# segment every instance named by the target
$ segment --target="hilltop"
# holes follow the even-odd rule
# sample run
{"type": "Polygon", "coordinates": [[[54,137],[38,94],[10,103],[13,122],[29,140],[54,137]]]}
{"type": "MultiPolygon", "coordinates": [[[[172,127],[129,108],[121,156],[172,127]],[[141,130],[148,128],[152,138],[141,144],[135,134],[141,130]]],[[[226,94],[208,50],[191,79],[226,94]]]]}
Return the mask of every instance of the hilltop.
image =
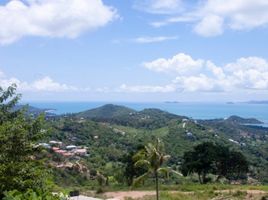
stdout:
{"type": "MultiPolygon", "coordinates": [[[[121,182],[126,165],[125,160],[129,153],[134,152],[146,143],[153,141],[156,137],[161,138],[164,142],[166,147],[166,151],[171,157],[169,165],[176,168],[181,161],[184,152],[191,150],[194,146],[203,142],[210,141],[219,144],[226,145],[231,148],[244,153],[247,157],[252,167],[251,176],[254,180],[262,182],[268,181],[268,178],[264,171],[268,169],[268,153],[266,149],[268,148],[268,128],[247,126],[243,123],[261,123],[256,119],[246,119],[236,116],[232,116],[226,119],[202,120],[194,120],[187,117],[173,114],[157,109],[146,109],[139,111],[122,106],[109,104],[100,107],[75,114],[53,117],[47,121],[52,133],[50,137],[45,142],[52,140],[60,141],[67,145],[74,145],[88,148],[88,156],[80,160],[87,167],[89,171],[96,170],[104,173],[108,176],[113,176],[117,182],[121,182]]],[[[67,171],[63,169],[57,169],[55,173],[56,182],[60,185],[66,185],[81,184],[85,184],[91,180],[83,179],[81,174],[67,171]],[[59,176],[65,176],[64,180],[59,176]]],[[[74,158],[63,157],[61,162],[73,162],[74,158]]]]}
{"type": "Polygon", "coordinates": [[[26,110],[26,114],[28,115],[37,116],[41,114],[46,114],[44,115],[48,117],[51,116],[55,116],[55,114],[50,111],[54,109],[51,109],[47,108],[43,109],[28,105],[16,105],[14,109],[15,110],[25,109],[26,110]]]}
{"type": "Polygon", "coordinates": [[[151,109],[145,109],[141,111],[137,111],[133,109],[123,106],[108,104],[103,106],[72,115],[77,118],[89,119],[94,121],[114,123],[117,124],[139,128],[151,128],[149,129],[159,128],[167,125],[170,120],[188,118],[186,117],[180,116],[158,109],[149,108],[151,109]]]}
{"type": "Polygon", "coordinates": [[[106,105],[96,108],[78,113],[76,115],[77,117],[81,117],[89,119],[110,119],[120,117],[124,117],[136,112],[136,111],[130,108],[128,108],[124,106],[115,105],[111,104],[106,104],[106,105]]]}

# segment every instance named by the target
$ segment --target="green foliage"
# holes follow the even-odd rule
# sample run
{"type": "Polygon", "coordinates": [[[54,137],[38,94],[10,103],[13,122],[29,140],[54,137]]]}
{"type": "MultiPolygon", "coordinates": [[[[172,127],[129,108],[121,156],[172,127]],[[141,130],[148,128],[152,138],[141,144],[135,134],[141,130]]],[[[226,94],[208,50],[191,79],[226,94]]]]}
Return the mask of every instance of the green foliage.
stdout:
{"type": "MultiPolygon", "coordinates": [[[[204,191],[200,192],[192,192],[188,193],[174,192],[161,192],[160,196],[162,200],[206,200],[210,199],[219,200],[231,200],[229,199],[236,200],[241,200],[245,199],[246,195],[246,192],[236,193],[238,192],[232,193],[223,193],[211,191],[204,191]]],[[[151,196],[146,196],[144,197],[137,200],[154,200],[155,198],[151,196]]],[[[132,200],[132,198],[129,198],[129,200],[132,200]]]]}
{"type": "Polygon", "coordinates": [[[43,121],[42,116],[36,119],[32,119],[26,116],[24,110],[15,110],[14,108],[18,102],[20,96],[15,94],[16,86],[12,85],[6,90],[0,89],[0,145],[1,149],[0,154],[0,198],[5,191],[9,191],[16,190],[23,193],[29,189],[42,191],[46,191],[48,187],[47,175],[43,165],[42,165],[41,161],[35,159],[35,154],[38,151],[34,148],[34,144],[42,135],[41,130],[43,121]]]}
{"type": "MultiPolygon", "coordinates": [[[[245,119],[234,116],[227,119],[194,121],[185,117],[175,115],[156,109],[146,109],[142,111],[137,111],[124,107],[112,105],[106,105],[99,108],[77,114],[60,116],[46,118],[52,135],[43,142],[50,140],[58,140],[67,145],[72,144],[80,146],[87,147],[89,155],[81,158],[90,171],[98,171],[106,177],[109,177],[109,183],[111,187],[119,187],[126,183],[131,184],[133,180],[145,172],[145,167],[138,169],[134,167],[134,163],[131,157],[131,152],[136,152],[137,148],[153,141],[157,138],[161,138],[165,146],[166,153],[172,157],[167,161],[167,165],[177,170],[181,164],[184,153],[191,150],[196,145],[208,141],[212,141],[218,144],[229,147],[237,152],[242,152],[250,162],[250,167],[249,176],[260,181],[264,182],[268,180],[267,166],[268,148],[267,141],[268,131],[260,128],[243,126],[239,123],[248,122],[257,122],[253,119],[245,119]],[[191,137],[187,136],[188,132],[192,133],[191,137]],[[236,140],[236,143],[230,141],[230,139],[236,140]],[[250,134],[245,136],[241,134],[250,134]]],[[[54,179],[59,185],[66,186],[84,187],[96,184],[96,180],[90,180],[94,178],[85,178],[83,174],[63,168],[59,169],[53,169],[54,173],[54,179]]],[[[197,182],[199,177],[195,176],[180,179],[173,177],[168,180],[162,180],[167,184],[178,184],[191,181],[197,182]]],[[[243,178],[243,174],[226,172],[223,167],[228,165],[222,165],[222,175],[216,174],[220,178],[225,177],[231,180],[239,178],[243,178]]],[[[65,161],[70,162],[75,161],[51,152],[52,161],[60,164],[65,161]]],[[[210,175],[204,177],[215,180],[215,176],[210,175]]],[[[152,181],[147,181],[147,185],[152,184],[152,181]]],[[[57,164],[51,163],[52,166],[57,164]]]]}
{"type": "Polygon", "coordinates": [[[157,109],[145,109],[139,112],[135,110],[123,106],[111,105],[113,104],[108,104],[101,107],[83,112],[74,115],[75,118],[83,118],[90,119],[96,121],[107,122],[115,124],[119,124],[125,126],[129,126],[139,128],[154,129],[163,127],[168,125],[170,120],[175,119],[182,119],[182,117],[157,109]]]}
{"type": "Polygon", "coordinates": [[[67,200],[67,198],[64,194],[60,193],[61,194],[55,194],[53,195],[52,193],[36,192],[30,189],[26,190],[28,191],[23,192],[23,193],[16,190],[11,191],[7,192],[5,192],[5,198],[4,196],[3,200],[67,200]]]}
{"type": "Polygon", "coordinates": [[[139,184],[151,176],[153,176],[155,180],[156,188],[156,196],[157,200],[159,199],[159,175],[163,174],[164,176],[168,178],[170,172],[172,172],[176,173],[176,172],[166,167],[162,167],[165,161],[167,161],[170,157],[169,155],[165,155],[164,150],[164,145],[160,139],[158,137],[155,144],[150,143],[144,147],[144,149],[139,151],[138,153],[134,155],[133,159],[136,161],[135,164],[136,167],[143,166],[147,167],[147,172],[135,179],[134,183],[135,185],[139,184]]]}
{"type": "Polygon", "coordinates": [[[200,183],[206,183],[206,175],[209,173],[215,173],[215,170],[214,163],[216,159],[215,145],[212,143],[206,142],[196,146],[193,151],[190,151],[185,153],[183,158],[183,162],[181,168],[181,170],[184,176],[187,176],[188,174],[197,173],[199,178],[200,183]]]}
{"type": "Polygon", "coordinates": [[[183,161],[181,168],[183,175],[186,176],[193,173],[197,173],[199,178],[200,183],[205,183],[209,180],[205,177],[209,173],[213,174],[218,175],[218,179],[224,177],[230,180],[235,179],[242,178],[240,177],[248,172],[248,163],[243,154],[239,152],[233,151],[226,147],[221,145],[216,145],[210,142],[205,142],[194,147],[194,151],[189,151],[184,154],[183,161]]]}
{"type": "MultiPolygon", "coordinates": [[[[145,167],[141,166],[139,167],[135,166],[136,161],[133,158],[136,152],[132,151],[123,158],[123,163],[125,163],[124,175],[126,179],[127,185],[130,186],[133,184],[133,181],[135,177],[138,177],[145,173],[147,171],[145,167]]],[[[140,147],[139,146],[138,151],[144,150],[144,147],[140,147]]]]}

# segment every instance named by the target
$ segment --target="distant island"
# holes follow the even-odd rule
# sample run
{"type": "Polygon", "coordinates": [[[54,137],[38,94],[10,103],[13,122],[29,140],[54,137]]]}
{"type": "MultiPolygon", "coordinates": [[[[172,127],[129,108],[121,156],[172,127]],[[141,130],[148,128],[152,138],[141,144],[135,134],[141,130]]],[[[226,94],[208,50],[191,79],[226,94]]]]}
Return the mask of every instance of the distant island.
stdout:
{"type": "Polygon", "coordinates": [[[176,104],[181,102],[178,101],[166,101],[164,103],[176,104]]]}
{"type": "Polygon", "coordinates": [[[268,104],[268,100],[259,101],[251,100],[253,101],[248,101],[244,103],[253,104],[268,104]]]}
{"type": "Polygon", "coordinates": [[[251,100],[251,101],[238,102],[234,102],[230,101],[226,102],[226,104],[234,104],[239,103],[254,104],[268,104],[268,100],[259,101],[255,100],[251,100]]]}

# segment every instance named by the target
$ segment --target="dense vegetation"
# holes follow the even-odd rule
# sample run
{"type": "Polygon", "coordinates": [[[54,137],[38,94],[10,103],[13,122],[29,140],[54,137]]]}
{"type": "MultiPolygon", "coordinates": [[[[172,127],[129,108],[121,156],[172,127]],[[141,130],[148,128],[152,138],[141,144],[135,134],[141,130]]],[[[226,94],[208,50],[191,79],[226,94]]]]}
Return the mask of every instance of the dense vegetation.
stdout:
{"type": "Polygon", "coordinates": [[[167,126],[168,122],[173,119],[182,119],[183,117],[172,114],[158,109],[145,109],[139,112],[129,108],[122,106],[108,104],[101,107],[83,112],[74,115],[75,118],[82,118],[100,122],[105,122],[117,124],[124,126],[129,126],[137,128],[155,129],[160,127],[167,126]]]}
{"type": "Polygon", "coordinates": [[[41,161],[35,157],[38,151],[34,146],[34,143],[41,139],[44,132],[42,132],[42,118],[40,117],[33,119],[29,117],[26,117],[25,112],[21,109],[14,109],[20,97],[19,95],[15,95],[15,86],[11,86],[6,90],[0,89],[0,144],[1,148],[0,155],[0,200],[6,195],[5,199],[11,199],[16,196],[16,199],[31,199],[27,197],[32,195],[39,196],[43,199],[58,199],[57,197],[52,196],[49,186],[49,180],[47,175],[47,171],[41,161]]]}
{"type": "MultiPolygon", "coordinates": [[[[183,116],[179,116],[155,109],[147,109],[139,112],[128,108],[109,104],[99,108],[76,114],[53,117],[48,120],[52,133],[50,139],[62,141],[67,144],[73,144],[88,147],[89,155],[83,159],[84,165],[92,170],[101,172],[104,176],[109,178],[109,185],[130,185],[135,177],[141,175],[144,170],[139,169],[140,172],[135,171],[133,162],[130,158],[145,145],[159,138],[164,142],[166,153],[171,156],[167,163],[172,169],[179,170],[184,160],[184,153],[190,151],[199,144],[206,142],[210,142],[217,144],[218,148],[228,149],[229,152],[235,152],[240,155],[245,155],[247,161],[249,161],[249,170],[247,174],[248,180],[255,183],[264,183],[268,181],[267,177],[268,139],[268,129],[263,127],[249,126],[244,125],[243,123],[259,123],[259,121],[252,119],[244,119],[236,116],[232,116],[227,119],[205,120],[195,121],[183,116]]],[[[169,184],[179,183],[199,180],[195,173],[191,176],[186,178],[176,178],[170,177],[169,184]]],[[[218,179],[219,174],[215,174],[210,171],[208,180],[213,181],[224,181],[228,183],[235,180],[226,175],[218,179]],[[215,177],[209,177],[214,174],[215,177]]],[[[56,182],[62,184],[73,185],[66,181],[69,177],[63,180],[56,177],[56,182]]],[[[75,185],[79,184],[86,185],[95,184],[85,181],[81,181],[78,183],[74,181],[75,185]]],[[[149,185],[153,183],[153,179],[146,182],[149,185]]],[[[245,179],[241,182],[248,182],[245,179]]]]}
{"type": "Polygon", "coordinates": [[[193,151],[186,152],[183,157],[183,162],[181,168],[182,173],[186,176],[193,173],[197,173],[200,184],[208,182],[210,180],[206,177],[209,173],[216,175],[218,180],[221,178],[225,178],[228,180],[235,180],[245,178],[248,171],[248,162],[244,156],[241,152],[231,151],[227,147],[220,145],[216,145],[210,142],[205,142],[194,147],[193,151]]]}
{"type": "Polygon", "coordinates": [[[2,196],[7,190],[6,196],[16,195],[23,200],[22,192],[27,196],[45,194],[43,199],[52,192],[50,187],[52,182],[60,188],[70,188],[75,189],[79,188],[96,189],[103,192],[103,187],[110,187],[114,188],[130,186],[138,180],[142,180],[142,187],[150,188],[157,182],[170,186],[200,182],[205,183],[211,182],[260,184],[268,182],[268,129],[264,127],[243,125],[253,123],[261,123],[254,119],[245,119],[235,116],[226,119],[206,120],[197,121],[156,109],[146,109],[140,112],[122,106],[108,105],[81,113],[56,116],[44,113],[44,118],[38,116],[33,108],[25,112],[24,108],[16,106],[20,97],[15,95],[15,88],[11,87],[6,90],[1,89],[0,109],[0,135],[1,139],[0,166],[0,192],[2,196]],[[74,145],[82,149],[86,149],[87,153],[82,155],[66,150],[68,145],[74,145]],[[147,144],[157,141],[158,137],[166,148],[155,149],[155,154],[148,150],[154,146],[147,144]],[[183,172],[187,177],[171,175],[167,180],[160,172],[172,172],[183,172]],[[50,141],[61,143],[60,149],[56,146],[41,146],[50,141]],[[160,156],[157,163],[152,160],[156,155],[160,156]],[[138,166],[138,163],[146,163],[146,159],[150,165],[138,166]],[[143,179],[145,173],[148,179],[143,179]]]}

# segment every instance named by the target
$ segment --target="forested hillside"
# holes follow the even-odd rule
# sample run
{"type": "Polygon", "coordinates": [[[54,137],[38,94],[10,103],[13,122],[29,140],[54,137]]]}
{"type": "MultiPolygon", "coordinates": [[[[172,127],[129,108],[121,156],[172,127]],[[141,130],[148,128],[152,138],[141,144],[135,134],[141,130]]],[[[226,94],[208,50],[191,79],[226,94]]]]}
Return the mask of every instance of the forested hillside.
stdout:
{"type": "MultiPolygon", "coordinates": [[[[51,137],[46,141],[53,140],[61,141],[67,145],[74,145],[88,147],[88,156],[82,159],[88,169],[101,172],[104,176],[109,177],[117,184],[126,182],[126,172],[128,165],[127,158],[134,152],[147,143],[159,138],[163,140],[167,154],[171,155],[168,165],[175,169],[179,169],[184,153],[191,150],[196,145],[207,141],[226,146],[237,151],[243,152],[250,163],[250,169],[249,176],[257,182],[264,182],[268,181],[267,173],[268,144],[267,146],[268,134],[268,129],[254,126],[248,126],[243,124],[258,123],[262,123],[255,119],[246,119],[236,116],[232,116],[227,119],[205,120],[193,120],[183,116],[179,116],[156,109],[146,109],[139,112],[129,108],[109,104],[101,107],[76,114],[53,117],[47,121],[51,130],[51,137]]],[[[66,160],[71,160],[67,157],[66,160]]]]}
{"type": "Polygon", "coordinates": [[[32,195],[44,195],[51,199],[52,189],[59,191],[68,188],[89,188],[102,192],[104,186],[113,188],[135,186],[137,182],[143,183],[143,187],[151,187],[157,182],[157,192],[161,183],[169,186],[188,183],[219,183],[262,184],[268,182],[267,172],[268,168],[268,129],[255,125],[262,123],[254,119],[244,119],[235,115],[226,119],[204,120],[195,120],[156,109],[147,109],[139,111],[116,105],[108,105],[76,114],[60,115],[48,115],[46,111],[30,107],[16,106],[20,97],[15,95],[15,87],[11,86],[7,91],[0,89],[1,143],[3,149],[0,153],[1,164],[0,177],[1,184],[0,197],[7,195],[12,197],[27,198],[32,195]],[[169,179],[164,178],[173,171],[169,179]]]}

